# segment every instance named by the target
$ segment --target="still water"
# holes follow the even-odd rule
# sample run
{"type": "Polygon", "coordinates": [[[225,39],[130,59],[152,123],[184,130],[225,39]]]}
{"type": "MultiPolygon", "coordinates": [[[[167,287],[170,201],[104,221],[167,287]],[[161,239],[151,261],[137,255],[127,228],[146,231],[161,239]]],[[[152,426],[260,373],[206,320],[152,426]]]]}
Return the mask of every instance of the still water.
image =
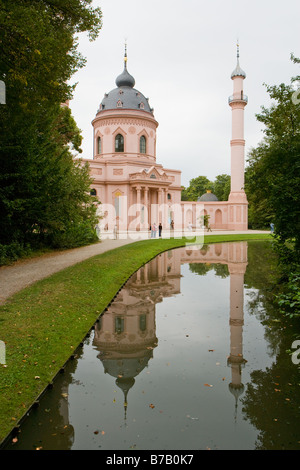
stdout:
{"type": "Polygon", "coordinates": [[[175,249],[159,255],[131,277],[106,312],[102,315],[75,358],[69,362],[65,372],[58,377],[53,388],[45,394],[38,408],[33,410],[22,426],[17,442],[6,447],[16,449],[44,449],[161,450],[224,449],[228,450],[251,449],[299,449],[300,434],[299,419],[299,366],[294,365],[287,351],[293,342],[294,326],[281,320],[272,303],[272,293],[268,284],[272,267],[272,255],[270,242],[239,242],[175,249]]]}

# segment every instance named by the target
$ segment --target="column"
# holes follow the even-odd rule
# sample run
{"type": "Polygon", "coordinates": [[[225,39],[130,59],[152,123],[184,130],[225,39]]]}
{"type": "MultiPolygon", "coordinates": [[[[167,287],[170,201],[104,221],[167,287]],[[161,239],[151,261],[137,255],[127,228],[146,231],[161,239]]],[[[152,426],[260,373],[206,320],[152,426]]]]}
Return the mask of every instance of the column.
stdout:
{"type": "Polygon", "coordinates": [[[148,207],[148,203],[149,189],[150,188],[146,187],[144,189],[144,227],[146,230],[149,228],[149,224],[148,207]]]}
{"type": "Polygon", "coordinates": [[[140,203],[141,205],[141,187],[139,186],[138,185],[136,189],[137,193],[137,216],[138,222],[136,230],[140,230],[141,228],[141,208],[140,203]]]}

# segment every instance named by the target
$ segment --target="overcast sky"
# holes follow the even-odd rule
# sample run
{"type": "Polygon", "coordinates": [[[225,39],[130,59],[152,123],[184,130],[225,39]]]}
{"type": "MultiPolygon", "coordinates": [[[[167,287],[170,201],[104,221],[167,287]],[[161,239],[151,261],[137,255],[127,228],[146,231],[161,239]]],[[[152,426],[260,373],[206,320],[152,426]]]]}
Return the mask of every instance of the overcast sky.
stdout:
{"type": "Polygon", "coordinates": [[[79,50],[87,59],[87,65],[74,75],[72,82],[78,82],[70,107],[83,136],[83,158],[92,158],[93,148],[93,135],[91,122],[105,93],[115,88],[115,79],[123,70],[124,44],[127,40],[128,70],[135,79],[135,88],[149,98],[150,106],[154,108],[154,115],[159,124],[157,131],[157,162],[168,168],[182,170],[182,185],[187,186],[192,178],[201,175],[213,180],[217,175],[230,172],[231,109],[228,104],[228,96],[232,94],[233,83],[230,76],[236,65],[236,44],[238,38],[240,46],[240,65],[247,75],[244,84],[244,93],[248,96],[249,102],[245,109],[245,155],[263,139],[262,124],[256,120],[255,114],[260,112],[262,105],[270,106],[269,96],[263,83],[271,85],[290,82],[291,77],[300,74],[299,66],[291,63],[290,54],[300,57],[299,25],[300,9],[299,0],[208,0],[93,0],[93,6],[100,6],[103,13],[103,27],[96,41],[90,43],[86,35],[79,35],[79,50]]]}

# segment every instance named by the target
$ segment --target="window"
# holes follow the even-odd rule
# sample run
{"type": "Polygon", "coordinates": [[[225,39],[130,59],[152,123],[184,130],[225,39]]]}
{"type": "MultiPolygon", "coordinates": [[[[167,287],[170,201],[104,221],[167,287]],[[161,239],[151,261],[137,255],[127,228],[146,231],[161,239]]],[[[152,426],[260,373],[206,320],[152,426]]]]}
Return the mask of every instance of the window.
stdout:
{"type": "Polygon", "coordinates": [[[141,136],[140,139],[140,153],[141,153],[145,154],[146,152],[146,140],[145,136],[141,136]]]}
{"type": "Polygon", "coordinates": [[[146,315],[144,314],[143,314],[139,316],[139,325],[141,332],[146,331],[147,323],[146,319],[146,315]]]}
{"type": "Polygon", "coordinates": [[[167,195],[167,199],[170,200],[171,200],[171,195],[169,192],[167,195]]]}
{"type": "Polygon", "coordinates": [[[97,139],[97,154],[101,154],[101,139],[99,136],[97,139]]]}
{"type": "Polygon", "coordinates": [[[124,318],[122,317],[116,317],[115,320],[115,333],[120,334],[124,331],[124,318]]]}
{"type": "Polygon", "coordinates": [[[91,189],[90,194],[92,196],[96,196],[97,194],[97,193],[96,189],[92,188],[94,189],[91,189]]]}
{"type": "Polygon", "coordinates": [[[122,107],[123,105],[122,101],[120,100],[118,100],[117,105],[117,107],[122,107]]]}
{"type": "Polygon", "coordinates": [[[124,139],[123,135],[119,134],[118,134],[115,139],[115,152],[124,152],[124,139]]]}

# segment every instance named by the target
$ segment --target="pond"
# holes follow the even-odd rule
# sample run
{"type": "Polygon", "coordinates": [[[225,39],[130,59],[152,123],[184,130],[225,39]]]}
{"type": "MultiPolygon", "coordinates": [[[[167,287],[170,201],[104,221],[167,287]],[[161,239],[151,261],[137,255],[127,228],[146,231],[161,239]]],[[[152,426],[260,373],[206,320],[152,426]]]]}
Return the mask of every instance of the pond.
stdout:
{"type": "Polygon", "coordinates": [[[276,268],[270,242],[247,242],[226,243],[175,249],[161,254],[144,266],[131,277],[107,310],[100,318],[74,359],[69,361],[64,373],[58,376],[53,388],[44,395],[38,408],[33,409],[22,425],[17,442],[8,444],[6,449],[164,450],[195,450],[300,449],[299,418],[299,366],[293,363],[288,352],[295,337],[295,325],[279,316],[272,302],[271,280],[276,268]]]}

